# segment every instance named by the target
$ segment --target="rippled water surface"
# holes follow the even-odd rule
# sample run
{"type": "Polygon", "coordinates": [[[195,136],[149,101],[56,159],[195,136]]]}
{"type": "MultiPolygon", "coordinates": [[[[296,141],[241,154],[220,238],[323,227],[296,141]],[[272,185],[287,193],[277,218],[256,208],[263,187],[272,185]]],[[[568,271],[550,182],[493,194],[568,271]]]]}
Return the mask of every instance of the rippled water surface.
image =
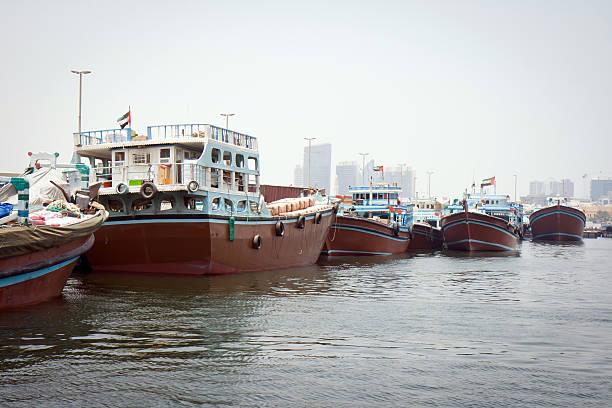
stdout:
{"type": "Polygon", "coordinates": [[[37,306],[0,315],[0,406],[189,406],[193,405],[246,406],[611,406],[612,396],[612,240],[587,240],[583,245],[549,245],[524,242],[519,256],[469,256],[459,253],[325,261],[316,266],[293,270],[220,277],[176,277],[75,274],[69,281],[62,298],[37,306]]]}

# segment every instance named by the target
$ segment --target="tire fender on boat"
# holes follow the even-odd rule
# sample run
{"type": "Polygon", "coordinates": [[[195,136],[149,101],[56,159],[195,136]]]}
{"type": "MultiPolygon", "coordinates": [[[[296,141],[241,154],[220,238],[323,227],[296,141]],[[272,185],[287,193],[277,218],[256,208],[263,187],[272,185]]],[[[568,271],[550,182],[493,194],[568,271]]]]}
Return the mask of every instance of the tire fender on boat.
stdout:
{"type": "Polygon", "coordinates": [[[276,235],[281,237],[284,236],[285,230],[285,229],[284,225],[282,221],[278,220],[276,223],[275,227],[276,235]]]}
{"type": "Polygon", "coordinates": [[[301,229],[305,228],[305,217],[304,215],[300,215],[297,220],[296,225],[296,227],[301,229]]]}
{"type": "Polygon", "coordinates": [[[141,185],[140,191],[140,195],[144,198],[149,199],[153,198],[158,191],[157,187],[151,182],[146,182],[141,185]]]}
{"type": "Polygon", "coordinates": [[[319,212],[318,211],[315,215],[314,220],[315,224],[320,224],[322,219],[322,214],[319,212]]]}
{"type": "Polygon", "coordinates": [[[188,191],[193,193],[197,191],[199,189],[199,185],[197,181],[193,180],[189,182],[187,186],[188,191]]]}
{"type": "Polygon", "coordinates": [[[258,234],[254,236],[252,241],[252,245],[254,249],[260,249],[262,245],[262,239],[260,235],[258,234]]]}
{"type": "Polygon", "coordinates": [[[124,183],[119,183],[116,187],[115,189],[116,193],[123,195],[129,192],[129,186],[124,183]]]}

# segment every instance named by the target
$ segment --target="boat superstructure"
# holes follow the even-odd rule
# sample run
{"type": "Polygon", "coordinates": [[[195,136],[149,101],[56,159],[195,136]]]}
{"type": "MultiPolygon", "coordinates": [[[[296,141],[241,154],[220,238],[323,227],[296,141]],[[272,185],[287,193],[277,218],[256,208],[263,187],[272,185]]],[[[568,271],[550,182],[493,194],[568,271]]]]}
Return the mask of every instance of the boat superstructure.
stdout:
{"type": "Polygon", "coordinates": [[[207,124],[151,125],[142,136],[128,128],[75,133],[75,152],[80,161],[87,161],[91,168],[90,182],[103,182],[99,201],[110,211],[109,219],[96,235],[96,243],[87,256],[92,269],[101,271],[212,274],[264,270],[315,263],[333,217],[332,205],[313,205],[279,215],[272,215],[260,190],[260,165],[257,139],[249,135],[207,124]]]}
{"type": "Polygon", "coordinates": [[[441,249],[443,245],[443,238],[440,226],[442,208],[442,204],[433,198],[423,199],[414,199],[412,203],[414,206],[414,221],[411,229],[412,235],[412,239],[409,250],[432,250],[441,249]]]}

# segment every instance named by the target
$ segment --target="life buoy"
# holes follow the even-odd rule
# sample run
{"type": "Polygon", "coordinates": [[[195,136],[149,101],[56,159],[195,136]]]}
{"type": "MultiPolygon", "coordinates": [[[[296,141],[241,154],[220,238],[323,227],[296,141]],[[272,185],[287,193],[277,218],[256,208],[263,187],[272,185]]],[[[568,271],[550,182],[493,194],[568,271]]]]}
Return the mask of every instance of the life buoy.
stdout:
{"type": "Polygon", "coordinates": [[[301,215],[300,215],[297,220],[296,224],[297,228],[303,229],[304,227],[305,229],[305,216],[301,215]]]}
{"type": "Polygon", "coordinates": [[[119,183],[116,187],[115,191],[119,194],[125,194],[129,192],[129,188],[126,184],[122,183],[119,183]]]}
{"type": "Polygon", "coordinates": [[[146,182],[141,185],[140,191],[140,195],[144,198],[147,199],[151,199],[158,191],[157,187],[151,182],[146,182]]]}
{"type": "Polygon", "coordinates": [[[188,191],[193,193],[197,191],[199,189],[199,185],[197,181],[193,180],[189,182],[187,186],[188,190],[188,191]]]}
{"type": "Polygon", "coordinates": [[[315,215],[314,220],[315,224],[320,224],[322,220],[322,214],[318,212],[315,215]]]}
{"type": "Polygon", "coordinates": [[[275,227],[276,235],[281,237],[284,236],[285,230],[285,228],[283,222],[279,220],[278,222],[277,220],[275,227]]]}
{"type": "Polygon", "coordinates": [[[258,234],[254,236],[252,241],[252,245],[254,249],[260,249],[262,245],[262,239],[260,235],[258,234]]]}

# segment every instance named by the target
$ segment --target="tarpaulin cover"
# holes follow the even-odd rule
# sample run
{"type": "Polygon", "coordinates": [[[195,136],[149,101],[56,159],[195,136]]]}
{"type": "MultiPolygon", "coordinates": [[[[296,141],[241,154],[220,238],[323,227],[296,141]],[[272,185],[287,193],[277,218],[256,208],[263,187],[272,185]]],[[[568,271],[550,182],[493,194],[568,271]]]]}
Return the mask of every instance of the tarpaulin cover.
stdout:
{"type": "MultiPolygon", "coordinates": [[[[29,182],[30,209],[33,210],[42,208],[43,203],[59,199],[63,200],[64,196],[60,190],[50,182],[52,181],[69,193],[72,193],[72,187],[68,182],[65,175],[61,170],[52,168],[42,168],[31,174],[22,176],[29,182]]],[[[0,188],[0,202],[7,202],[16,205],[18,200],[16,188],[12,184],[8,184],[0,188]]]]}
{"type": "Polygon", "coordinates": [[[75,239],[89,235],[96,231],[106,219],[109,214],[103,210],[99,210],[95,215],[76,223],[59,227],[54,227],[45,225],[37,226],[5,226],[0,228],[0,259],[9,257],[22,255],[62,245],[75,239]]]}

